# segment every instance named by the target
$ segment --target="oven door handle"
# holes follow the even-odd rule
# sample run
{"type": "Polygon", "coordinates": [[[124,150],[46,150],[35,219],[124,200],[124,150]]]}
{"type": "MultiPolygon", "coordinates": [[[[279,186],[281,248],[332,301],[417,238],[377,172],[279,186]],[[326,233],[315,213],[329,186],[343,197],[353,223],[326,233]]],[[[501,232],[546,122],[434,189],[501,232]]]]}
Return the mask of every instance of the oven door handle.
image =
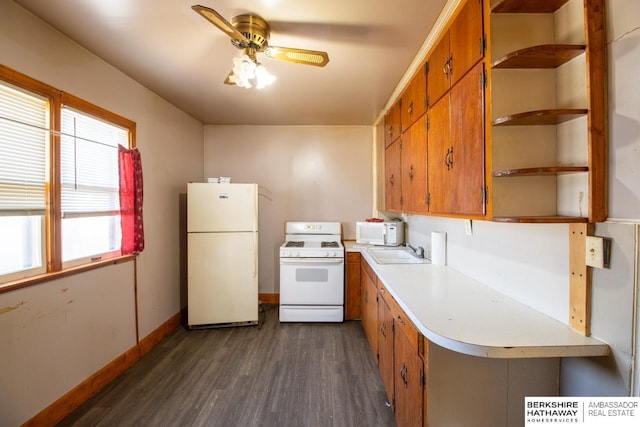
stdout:
{"type": "Polygon", "coordinates": [[[344,258],[337,259],[331,258],[280,258],[280,264],[322,264],[326,265],[331,264],[335,265],[344,264],[344,258]]]}

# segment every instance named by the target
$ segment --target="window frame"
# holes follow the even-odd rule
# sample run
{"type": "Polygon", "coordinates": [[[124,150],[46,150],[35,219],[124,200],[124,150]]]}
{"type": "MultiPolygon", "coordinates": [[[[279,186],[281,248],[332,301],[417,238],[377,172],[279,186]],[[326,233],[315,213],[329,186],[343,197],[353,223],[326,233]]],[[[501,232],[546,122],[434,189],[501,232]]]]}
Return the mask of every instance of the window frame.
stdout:
{"type": "Polygon", "coordinates": [[[113,251],[72,264],[63,266],[62,257],[62,231],[60,170],[61,154],[60,146],[61,112],[63,107],[67,107],[128,130],[128,148],[134,148],[136,144],[136,123],[128,119],[66,92],[60,90],[0,64],[0,81],[10,84],[32,93],[48,99],[50,107],[49,112],[50,133],[49,138],[49,173],[46,194],[47,207],[44,222],[45,233],[44,240],[46,272],[14,280],[10,280],[13,273],[2,276],[0,283],[0,293],[50,280],[90,269],[127,261],[136,258],[136,254],[122,256],[120,251],[113,251]]]}

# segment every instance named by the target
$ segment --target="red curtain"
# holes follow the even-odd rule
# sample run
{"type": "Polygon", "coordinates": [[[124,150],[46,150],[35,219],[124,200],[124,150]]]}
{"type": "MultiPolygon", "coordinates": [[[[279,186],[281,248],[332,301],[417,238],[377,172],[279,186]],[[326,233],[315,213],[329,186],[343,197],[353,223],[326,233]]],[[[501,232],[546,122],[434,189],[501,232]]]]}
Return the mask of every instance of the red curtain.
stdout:
{"type": "Polygon", "coordinates": [[[143,184],[142,167],[140,154],[137,148],[128,149],[119,145],[119,171],[120,189],[119,196],[120,200],[121,222],[122,235],[121,250],[123,255],[142,252],[144,248],[144,236],[142,206],[143,204],[143,184]]]}

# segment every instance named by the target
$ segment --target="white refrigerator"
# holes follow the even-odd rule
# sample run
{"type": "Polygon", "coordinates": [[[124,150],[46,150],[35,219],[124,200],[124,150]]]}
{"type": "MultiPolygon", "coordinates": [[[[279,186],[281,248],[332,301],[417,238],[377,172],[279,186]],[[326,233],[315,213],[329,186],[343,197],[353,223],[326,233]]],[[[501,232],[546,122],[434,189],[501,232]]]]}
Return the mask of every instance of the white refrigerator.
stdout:
{"type": "Polygon", "coordinates": [[[208,327],[258,324],[258,186],[254,184],[233,184],[189,183],[187,187],[187,215],[188,325],[190,329],[208,327]]]}

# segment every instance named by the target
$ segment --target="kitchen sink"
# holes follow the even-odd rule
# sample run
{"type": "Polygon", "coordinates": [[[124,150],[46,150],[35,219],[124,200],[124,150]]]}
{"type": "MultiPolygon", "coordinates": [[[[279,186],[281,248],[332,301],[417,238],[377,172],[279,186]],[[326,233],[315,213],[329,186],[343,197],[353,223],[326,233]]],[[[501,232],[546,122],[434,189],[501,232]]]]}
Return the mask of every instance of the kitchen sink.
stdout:
{"type": "Polygon", "coordinates": [[[386,247],[382,248],[370,248],[366,250],[372,257],[377,264],[415,264],[430,263],[430,260],[423,258],[417,258],[411,249],[403,247],[386,247]]]}

